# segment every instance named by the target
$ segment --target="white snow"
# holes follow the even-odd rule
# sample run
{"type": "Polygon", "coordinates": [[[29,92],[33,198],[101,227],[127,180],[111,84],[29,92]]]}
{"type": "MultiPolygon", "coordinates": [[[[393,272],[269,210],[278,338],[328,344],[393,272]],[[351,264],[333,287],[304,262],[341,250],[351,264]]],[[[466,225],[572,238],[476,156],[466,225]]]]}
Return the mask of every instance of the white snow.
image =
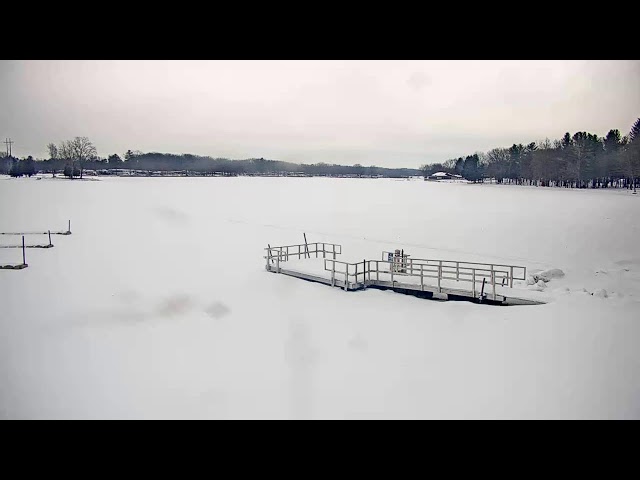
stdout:
{"type": "MultiPolygon", "coordinates": [[[[97,181],[0,178],[0,231],[65,230],[69,218],[73,235],[53,237],[53,249],[29,249],[26,270],[0,270],[0,418],[640,418],[640,322],[640,210],[637,197],[622,191],[586,191],[500,185],[398,181],[382,179],[269,178],[101,178],[97,181]],[[398,248],[415,257],[526,265],[529,274],[557,269],[565,273],[529,294],[550,303],[538,306],[494,307],[463,302],[437,302],[381,291],[347,292],[265,271],[264,247],[303,242],[304,231],[309,242],[322,241],[342,244],[345,262],[380,257],[381,251],[398,248]]],[[[0,249],[0,263],[20,262],[18,249],[0,249]]],[[[4,245],[14,240],[0,237],[4,245]]]]}
{"type": "Polygon", "coordinates": [[[556,268],[552,268],[538,273],[534,276],[546,283],[552,280],[552,279],[561,278],[564,276],[564,272],[560,269],[556,268]]]}
{"type": "Polygon", "coordinates": [[[593,292],[593,295],[598,297],[601,298],[607,298],[608,296],[607,291],[604,289],[597,289],[597,290],[593,292]]]}

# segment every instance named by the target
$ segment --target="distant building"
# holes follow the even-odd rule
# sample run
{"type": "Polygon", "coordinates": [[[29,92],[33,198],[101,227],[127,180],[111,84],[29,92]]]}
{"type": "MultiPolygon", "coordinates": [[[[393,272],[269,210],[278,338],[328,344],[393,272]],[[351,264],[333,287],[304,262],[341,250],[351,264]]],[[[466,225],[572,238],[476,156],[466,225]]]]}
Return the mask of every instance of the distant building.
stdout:
{"type": "Polygon", "coordinates": [[[433,174],[425,177],[424,180],[427,181],[427,180],[431,181],[452,180],[462,180],[463,177],[461,175],[446,173],[448,172],[437,172],[433,174]]]}

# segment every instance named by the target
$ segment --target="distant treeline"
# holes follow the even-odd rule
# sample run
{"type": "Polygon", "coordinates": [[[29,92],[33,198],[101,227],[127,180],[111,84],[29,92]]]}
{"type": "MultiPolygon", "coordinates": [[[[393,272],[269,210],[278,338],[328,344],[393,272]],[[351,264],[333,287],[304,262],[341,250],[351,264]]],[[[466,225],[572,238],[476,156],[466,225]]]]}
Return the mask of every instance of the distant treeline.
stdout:
{"type": "Polygon", "coordinates": [[[525,145],[515,144],[508,148],[494,148],[488,152],[475,154],[421,167],[425,176],[441,171],[462,175],[470,181],[483,181],[487,179],[494,179],[499,183],[510,183],[522,185],[557,186],[563,187],[590,188],[625,187],[640,186],[640,117],[632,127],[628,135],[622,137],[619,130],[610,130],[604,138],[587,132],[577,132],[573,136],[567,132],[561,140],[534,142],[525,145]]]}
{"type": "MultiPolygon", "coordinates": [[[[76,137],[76,139],[62,143],[60,147],[53,144],[48,145],[50,159],[33,161],[30,156],[29,171],[48,173],[60,173],[72,178],[76,176],[82,177],[84,170],[93,170],[106,175],[114,170],[129,170],[142,171],[215,173],[238,175],[252,175],[295,174],[335,176],[366,176],[405,177],[421,175],[421,170],[406,168],[386,168],[356,164],[351,166],[321,163],[313,164],[303,164],[263,159],[232,160],[225,158],[216,158],[186,154],[173,154],[154,152],[146,153],[128,150],[122,159],[117,153],[104,158],[97,157],[97,152],[86,137],[76,137]]],[[[4,161],[0,163],[0,172],[17,176],[25,174],[20,165],[28,160],[9,159],[5,157],[4,161]],[[17,164],[16,168],[11,169],[13,164],[17,164]]]]}

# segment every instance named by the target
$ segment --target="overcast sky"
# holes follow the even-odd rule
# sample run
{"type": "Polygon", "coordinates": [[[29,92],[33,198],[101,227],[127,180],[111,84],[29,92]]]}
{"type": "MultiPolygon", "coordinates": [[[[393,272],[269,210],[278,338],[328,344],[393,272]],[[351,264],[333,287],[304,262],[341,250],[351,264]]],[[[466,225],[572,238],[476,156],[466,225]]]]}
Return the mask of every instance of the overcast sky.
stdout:
{"type": "Polygon", "coordinates": [[[640,61],[0,61],[0,136],[13,138],[13,155],[46,158],[46,144],[85,135],[91,139],[102,157],[131,150],[198,154],[234,158],[260,157],[306,163],[317,162],[414,167],[496,147],[563,136],[564,132],[588,131],[603,136],[613,127],[626,134],[640,114],[640,61]]]}

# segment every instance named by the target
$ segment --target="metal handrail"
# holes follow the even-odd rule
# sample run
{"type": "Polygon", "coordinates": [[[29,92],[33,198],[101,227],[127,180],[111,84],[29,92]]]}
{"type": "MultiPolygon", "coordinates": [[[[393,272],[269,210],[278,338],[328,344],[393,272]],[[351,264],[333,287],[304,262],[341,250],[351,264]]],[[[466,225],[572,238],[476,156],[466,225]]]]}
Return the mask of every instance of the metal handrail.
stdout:
{"type": "MultiPolygon", "coordinates": [[[[451,263],[463,265],[479,265],[491,267],[499,267],[525,269],[527,267],[514,265],[496,264],[475,262],[452,260],[430,259],[414,258],[409,256],[405,254],[408,258],[406,263],[417,262],[434,262],[451,263]]],[[[384,260],[385,254],[394,253],[392,252],[382,251],[382,260],[384,260]]],[[[490,272],[491,268],[488,268],[486,270],[490,272]]],[[[526,280],[523,277],[522,280],[526,280]]]]}
{"type": "Polygon", "coordinates": [[[420,278],[420,285],[424,290],[424,278],[430,278],[437,279],[438,292],[442,291],[441,281],[446,280],[472,283],[472,294],[476,296],[476,283],[480,282],[492,285],[493,298],[496,299],[496,285],[501,286],[513,287],[513,280],[526,280],[526,267],[519,266],[448,260],[423,259],[409,258],[402,266],[402,271],[397,270],[398,263],[394,260],[384,260],[384,254],[389,252],[383,252],[383,260],[363,260],[363,262],[347,262],[336,259],[336,255],[342,253],[342,245],[323,242],[311,242],[313,243],[268,247],[266,248],[267,270],[272,270],[271,263],[275,262],[275,271],[280,272],[280,262],[288,260],[290,256],[305,257],[315,253],[317,259],[320,252],[324,256],[324,270],[331,272],[331,284],[335,286],[336,274],[344,278],[344,289],[348,290],[350,278],[354,278],[356,286],[359,282],[359,278],[362,274],[362,284],[367,285],[367,279],[371,281],[372,274],[375,274],[375,280],[379,281],[380,274],[389,274],[393,283],[396,276],[420,278]],[[522,277],[514,276],[514,269],[521,269],[523,273],[522,277]],[[345,265],[344,269],[336,269],[336,265],[345,265]],[[328,252],[334,258],[325,258],[328,252]],[[483,268],[476,268],[468,265],[476,265],[483,268]],[[331,262],[330,268],[326,262],[331,262]],[[289,249],[298,249],[293,251],[289,249]]]}
{"type": "Polygon", "coordinates": [[[438,279],[438,288],[441,292],[441,281],[445,280],[472,283],[472,291],[475,297],[476,288],[474,284],[488,280],[493,289],[493,297],[495,298],[495,286],[504,286],[513,287],[513,278],[508,271],[481,269],[469,267],[438,265],[427,265],[423,263],[416,264],[420,267],[408,264],[405,272],[394,272],[394,261],[384,260],[366,260],[362,262],[352,263],[330,259],[324,259],[324,270],[332,272],[332,285],[337,274],[345,276],[345,288],[350,278],[355,278],[355,283],[358,283],[358,276],[363,275],[362,283],[366,285],[367,279],[371,280],[371,274],[376,274],[376,280],[379,281],[379,273],[391,275],[391,282],[395,276],[420,278],[421,287],[424,288],[424,278],[438,279]],[[345,266],[344,270],[335,268],[336,264],[345,266]],[[388,265],[388,268],[380,268],[380,264],[388,265]],[[331,267],[327,267],[327,262],[331,262],[331,267]]]}

